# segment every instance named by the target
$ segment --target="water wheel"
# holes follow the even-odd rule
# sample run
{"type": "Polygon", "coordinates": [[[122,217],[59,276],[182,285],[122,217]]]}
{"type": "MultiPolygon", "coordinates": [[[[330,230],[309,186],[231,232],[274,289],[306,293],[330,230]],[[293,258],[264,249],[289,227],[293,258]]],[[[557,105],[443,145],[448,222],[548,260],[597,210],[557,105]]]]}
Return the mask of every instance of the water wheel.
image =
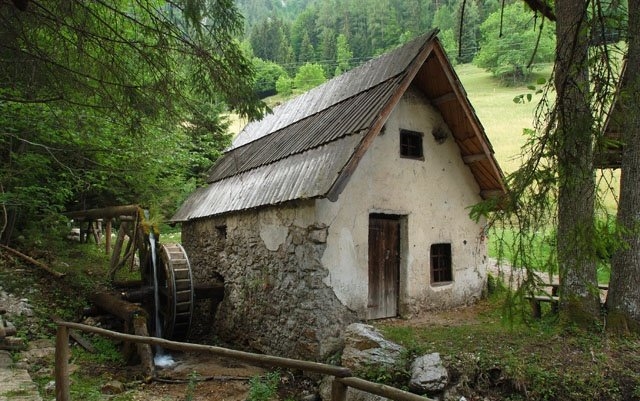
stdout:
{"type": "Polygon", "coordinates": [[[157,317],[160,321],[155,323],[160,325],[162,338],[180,341],[186,339],[189,333],[192,319],[194,299],[194,293],[191,267],[184,248],[179,244],[161,244],[158,250],[158,263],[157,274],[159,293],[157,317]]]}

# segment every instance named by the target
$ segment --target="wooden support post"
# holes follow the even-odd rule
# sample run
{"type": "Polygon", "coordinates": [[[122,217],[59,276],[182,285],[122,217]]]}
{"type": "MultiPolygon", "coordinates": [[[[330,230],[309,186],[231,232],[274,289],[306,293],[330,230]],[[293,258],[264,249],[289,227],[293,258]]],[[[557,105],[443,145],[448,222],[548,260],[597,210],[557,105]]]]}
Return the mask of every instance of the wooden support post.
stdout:
{"type": "Polygon", "coordinates": [[[334,377],[331,387],[331,401],[347,401],[347,393],[348,387],[334,377]]]}
{"type": "MultiPolygon", "coordinates": [[[[144,374],[145,374],[145,382],[149,382],[153,379],[155,366],[154,365],[154,360],[151,345],[137,342],[136,346],[141,362],[144,374]]],[[[146,315],[136,315],[132,318],[133,322],[134,334],[140,336],[149,337],[146,321],[146,315]]]]}
{"type": "Polygon", "coordinates": [[[531,308],[532,312],[532,317],[537,319],[541,318],[542,312],[541,307],[541,303],[540,301],[535,299],[536,298],[532,298],[530,301],[531,308]]]}
{"type": "Polygon", "coordinates": [[[112,220],[113,219],[109,218],[106,220],[105,237],[105,252],[108,256],[110,252],[111,242],[112,224],[112,220]]]}
{"type": "Polygon", "coordinates": [[[70,351],[69,350],[69,328],[59,325],[57,329],[55,357],[55,387],[56,401],[70,401],[70,385],[68,360],[70,351]]]}
{"type": "Polygon", "coordinates": [[[122,250],[122,246],[124,241],[128,222],[122,221],[120,227],[114,248],[110,260],[110,279],[113,281],[119,265],[120,259],[120,254],[122,250]]]}

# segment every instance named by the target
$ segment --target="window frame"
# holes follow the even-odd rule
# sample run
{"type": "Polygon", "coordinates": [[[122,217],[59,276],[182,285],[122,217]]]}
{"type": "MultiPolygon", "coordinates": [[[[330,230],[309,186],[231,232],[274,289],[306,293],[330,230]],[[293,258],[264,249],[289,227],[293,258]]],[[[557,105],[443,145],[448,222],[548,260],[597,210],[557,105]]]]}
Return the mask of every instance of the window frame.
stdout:
{"type": "Polygon", "coordinates": [[[400,129],[399,138],[399,153],[401,158],[416,160],[425,160],[424,155],[424,133],[405,129],[400,129]],[[417,143],[407,143],[407,141],[417,141],[417,143]],[[412,151],[413,150],[419,150],[419,154],[412,151]]]}
{"type": "Polygon", "coordinates": [[[433,243],[430,247],[430,279],[432,285],[444,285],[453,282],[452,249],[451,243],[433,243]]]}

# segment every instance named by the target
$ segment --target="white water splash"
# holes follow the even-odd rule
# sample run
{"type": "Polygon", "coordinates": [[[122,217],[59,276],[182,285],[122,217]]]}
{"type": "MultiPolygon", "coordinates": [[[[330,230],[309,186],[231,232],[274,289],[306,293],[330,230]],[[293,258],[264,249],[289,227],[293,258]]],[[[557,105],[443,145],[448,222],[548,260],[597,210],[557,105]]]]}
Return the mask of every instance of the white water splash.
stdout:
{"type": "Polygon", "coordinates": [[[162,353],[163,352],[157,352],[154,358],[154,362],[155,366],[163,368],[173,366],[175,363],[171,355],[162,353]]]}

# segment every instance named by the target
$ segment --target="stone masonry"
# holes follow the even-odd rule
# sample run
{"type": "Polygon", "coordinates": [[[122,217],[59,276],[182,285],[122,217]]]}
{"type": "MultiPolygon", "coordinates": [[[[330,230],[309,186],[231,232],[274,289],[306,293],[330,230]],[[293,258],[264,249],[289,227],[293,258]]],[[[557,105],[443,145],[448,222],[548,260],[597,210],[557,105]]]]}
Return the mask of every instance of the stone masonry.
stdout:
{"type": "Polygon", "coordinates": [[[265,211],[249,211],[229,217],[217,217],[183,223],[182,241],[190,259],[196,284],[210,282],[223,278],[226,295],[215,311],[204,306],[194,317],[194,324],[212,335],[229,342],[273,355],[316,360],[325,360],[341,349],[341,335],[345,327],[356,320],[355,315],[338,300],[332,289],[323,282],[329,272],[322,266],[321,259],[326,246],[327,227],[307,223],[308,219],[295,218],[296,211],[282,207],[267,212],[269,222],[265,224],[265,211]]]}

